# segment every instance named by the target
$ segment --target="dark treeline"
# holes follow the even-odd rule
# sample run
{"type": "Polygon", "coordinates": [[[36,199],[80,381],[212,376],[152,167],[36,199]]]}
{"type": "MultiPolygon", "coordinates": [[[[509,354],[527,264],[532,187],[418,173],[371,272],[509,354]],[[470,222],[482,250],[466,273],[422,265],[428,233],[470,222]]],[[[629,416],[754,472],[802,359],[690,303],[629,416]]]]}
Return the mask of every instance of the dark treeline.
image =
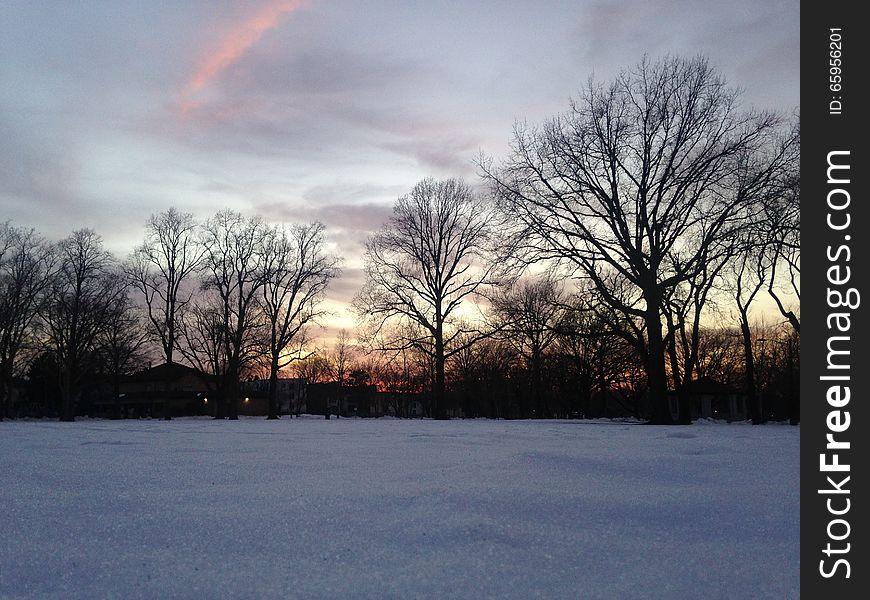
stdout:
{"type": "MultiPolygon", "coordinates": [[[[143,243],[124,260],[118,260],[103,248],[102,238],[90,229],[78,230],[59,242],[49,243],[32,230],[23,230],[6,223],[0,230],[0,281],[2,285],[2,414],[10,417],[13,376],[26,375],[31,400],[38,399],[46,412],[67,421],[86,411],[89,388],[98,382],[112,381],[116,400],[119,380],[155,360],[170,363],[184,362],[199,370],[212,391],[214,416],[237,418],[240,382],[256,370],[269,376],[269,417],[276,418],[275,387],[279,370],[304,356],[307,327],[321,316],[319,306],[329,281],[338,275],[337,259],[326,252],[323,225],[269,225],[260,219],[225,210],[199,224],[190,215],[171,209],[150,218],[143,243]]],[[[170,402],[165,402],[162,416],[171,418],[170,402]]]]}
{"type": "MultiPolygon", "coordinates": [[[[425,179],[397,201],[390,221],[368,239],[364,258],[365,282],[352,303],[359,325],[352,336],[343,331],[331,349],[318,346],[311,327],[325,316],[322,306],[330,281],[339,276],[339,260],[328,252],[323,224],[273,224],[226,209],[201,222],[173,208],[150,217],[141,243],[125,258],[112,257],[95,231],[79,230],[57,243],[7,222],[0,226],[0,417],[13,416],[12,388],[24,385],[46,414],[68,420],[87,412],[88,389],[95,381],[110,382],[118,400],[118,381],[152,362],[189,365],[205,375],[214,417],[237,418],[242,382],[255,374],[269,380],[269,418],[278,418],[276,392],[279,375],[290,371],[311,384],[332,383],[340,390],[375,390],[377,400],[366,400],[366,414],[527,418],[631,416],[661,424],[686,423],[704,414],[765,420],[788,418],[797,423],[800,261],[799,244],[799,120],[739,107],[739,96],[704,59],[667,58],[656,62],[645,60],[607,83],[591,81],[565,112],[538,126],[517,124],[510,154],[501,161],[481,157],[479,186],[456,179],[425,179]],[[780,322],[764,326],[754,317],[765,303],[780,322]],[[722,398],[739,396],[741,409],[723,408],[722,398]],[[710,405],[699,413],[702,395],[710,405]]],[[[168,401],[161,416],[172,418],[168,401]]]]}

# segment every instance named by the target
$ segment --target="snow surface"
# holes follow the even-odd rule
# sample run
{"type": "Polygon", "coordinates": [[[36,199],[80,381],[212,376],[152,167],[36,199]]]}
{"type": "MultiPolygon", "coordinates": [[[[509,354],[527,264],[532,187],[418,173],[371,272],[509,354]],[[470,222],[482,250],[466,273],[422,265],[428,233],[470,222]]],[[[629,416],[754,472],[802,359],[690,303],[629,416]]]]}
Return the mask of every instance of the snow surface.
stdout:
{"type": "Polygon", "coordinates": [[[661,427],[609,422],[535,421],[450,421],[325,419],[312,417],[277,421],[188,419],[157,421],[1,422],[0,435],[0,598],[683,598],[796,598],[799,594],[799,427],[701,423],[688,427],[661,427]]]}

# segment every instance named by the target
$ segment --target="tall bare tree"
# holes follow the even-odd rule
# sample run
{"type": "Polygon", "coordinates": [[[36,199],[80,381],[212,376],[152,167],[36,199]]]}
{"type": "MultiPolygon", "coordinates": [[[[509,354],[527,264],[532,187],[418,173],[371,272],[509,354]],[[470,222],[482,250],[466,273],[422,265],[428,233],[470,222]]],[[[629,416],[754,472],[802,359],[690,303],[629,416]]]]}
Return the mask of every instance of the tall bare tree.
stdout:
{"type": "Polygon", "coordinates": [[[455,178],[439,181],[429,178],[418,183],[408,195],[398,198],[388,224],[367,240],[365,258],[366,283],[353,302],[359,317],[370,324],[375,335],[383,333],[391,321],[409,323],[414,326],[390,328],[392,332],[422,332],[421,336],[410,335],[387,342],[392,348],[413,347],[428,354],[434,362],[433,403],[436,418],[446,418],[445,395],[445,359],[460,348],[453,343],[468,332],[456,324],[455,316],[460,306],[495,280],[496,261],[492,261],[489,252],[493,237],[493,214],[465,183],[455,178]]]}
{"type": "Polygon", "coordinates": [[[727,281],[736,307],[744,360],[743,378],[744,390],[753,424],[763,423],[763,410],[758,393],[756,367],[754,358],[752,325],[750,314],[751,307],[773,272],[766,245],[762,243],[747,243],[734,258],[727,281]]]}
{"type": "Polygon", "coordinates": [[[57,244],[57,269],[52,277],[42,318],[47,327],[48,339],[60,370],[62,405],[61,421],[73,421],[83,373],[96,361],[96,340],[106,325],[111,309],[125,288],[121,283],[121,278],[112,272],[112,257],[103,247],[101,238],[92,230],[84,229],[77,231],[57,244]]]}
{"type": "Polygon", "coordinates": [[[256,306],[261,297],[264,280],[264,255],[262,251],[265,225],[258,217],[246,218],[236,211],[223,210],[207,221],[203,229],[202,243],[204,248],[203,263],[204,268],[203,287],[215,291],[219,300],[225,358],[223,378],[224,383],[223,400],[225,404],[225,414],[231,419],[238,419],[238,395],[240,378],[244,369],[263,354],[256,344],[255,331],[258,326],[256,306]]]}
{"type": "Polygon", "coordinates": [[[779,186],[772,191],[764,205],[768,227],[768,251],[771,256],[771,268],[767,290],[782,315],[796,333],[800,334],[800,228],[800,130],[797,122],[786,142],[791,155],[777,182],[779,186]],[[797,300],[797,307],[790,306],[787,299],[789,295],[797,300]]]}
{"type": "Polygon", "coordinates": [[[34,231],[17,228],[8,223],[0,223],[0,420],[9,415],[12,408],[10,403],[12,379],[22,350],[29,338],[33,337],[33,326],[41,305],[52,268],[53,256],[48,246],[34,231]]]}
{"type": "Polygon", "coordinates": [[[640,322],[641,335],[634,341],[644,358],[653,406],[652,422],[673,423],[668,401],[663,322],[669,290],[696,277],[709,261],[717,262],[752,209],[751,200],[734,186],[739,156],[765,145],[775,136],[782,119],[770,114],[739,111],[739,94],[703,59],[666,58],[657,62],[646,60],[620,75],[607,86],[591,82],[568,112],[553,119],[540,128],[516,126],[512,155],[500,170],[485,162],[481,166],[495,188],[501,208],[518,223],[516,242],[530,260],[556,260],[570,265],[593,284],[603,300],[626,317],[640,322]],[[617,280],[627,285],[615,288],[610,284],[617,280]]]}
{"type": "Polygon", "coordinates": [[[355,350],[350,337],[346,329],[341,329],[336,339],[330,354],[331,361],[333,365],[334,375],[340,387],[344,382],[348,374],[353,359],[355,354],[355,350]]]}
{"type": "MultiPolygon", "coordinates": [[[[191,299],[192,290],[185,290],[185,285],[198,268],[202,257],[202,250],[196,240],[196,225],[192,214],[180,212],[171,207],[168,211],[151,216],[146,226],[146,236],[143,244],[134,250],[126,268],[129,279],[134,288],[140,292],[144,300],[151,333],[160,343],[166,364],[174,362],[179,336],[179,326],[180,314],[191,299]]],[[[164,407],[164,419],[172,419],[168,393],[168,382],[166,382],[166,397],[164,407]]]]}
{"type": "Polygon", "coordinates": [[[268,419],[278,419],[277,386],[279,370],[304,357],[305,328],[324,314],[320,305],[329,282],[338,275],[337,260],[325,251],[324,226],[318,222],[313,224],[270,228],[265,233],[262,244],[263,276],[262,295],[260,301],[268,330],[269,398],[268,419]]]}
{"type": "Polygon", "coordinates": [[[788,291],[800,302],[800,222],[799,199],[800,131],[798,122],[777,143],[754,154],[746,153],[741,157],[737,176],[748,183],[746,195],[757,203],[756,218],[739,236],[726,282],[737,309],[744,360],[744,387],[753,423],[758,424],[764,422],[764,411],[758,389],[754,356],[752,326],[750,320],[750,308],[765,285],[782,314],[797,334],[800,327],[799,314],[787,307],[778,289],[777,274],[786,271],[788,291]],[[767,168],[769,164],[777,165],[776,169],[767,168]],[[779,155],[771,161],[770,154],[779,155]]]}
{"type": "MultiPolygon", "coordinates": [[[[343,393],[342,389],[346,383],[355,354],[355,350],[348,333],[346,329],[341,329],[331,351],[328,353],[328,358],[331,369],[339,390],[338,394],[339,404],[343,393]]],[[[336,410],[336,417],[339,419],[341,411],[339,405],[336,410]]],[[[326,414],[327,420],[330,415],[329,407],[327,407],[326,414]]]]}
{"type": "Polygon", "coordinates": [[[698,361],[700,337],[702,326],[702,317],[715,291],[714,286],[719,282],[722,273],[736,251],[739,235],[734,235],[730,244],[722,243],[710,259],[702,258],[702,266],[690,277],[671,288],[667,291],[663,307],[663,314],[666,326],[665,344],[669,361],[670,376],[678,401],[678,423],[683,424],[691,424],[691,410],[687,388],[695,372],[698,361]]]}
{"type": "Polygon", "coordinates": [[[544,391],[543,378],[544,354],[555,341],[559,331],[558,326],[562,316],[563,301],[559,287],[553,276],[547,275],[536,279],[523,281],[493,295],[492,305],[502,333],[522,356],[528,369],[532,400],[540,415],[548,418],[553,415],[544,391]]]}

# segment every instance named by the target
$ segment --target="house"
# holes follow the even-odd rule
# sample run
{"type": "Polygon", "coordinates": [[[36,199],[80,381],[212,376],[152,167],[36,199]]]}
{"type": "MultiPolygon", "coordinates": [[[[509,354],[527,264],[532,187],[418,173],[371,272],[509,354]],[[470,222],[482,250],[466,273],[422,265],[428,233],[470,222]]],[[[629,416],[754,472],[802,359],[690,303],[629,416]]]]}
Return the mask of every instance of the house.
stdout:
{"type": "MultiPolygon", "coordinates": [[[[276,391],[279,414],[293,414],[298,415],[307,411],[307,387],[304,380],[300,378],[278,378],[276,391]]],[[[242,383],[241,390],[242,397],[239,409],[239,415],[268,415],[268,405],[269,379],[255,379],[242,383]]]]}
{"type": "Polygon", "coordinates": [[[196,369],[179,363],[164,363],[121,378],[118,384],[118,399],[112,398],[113,394],[104,395],[94,400],[94,414],[99,415],[110,415],[118,408],[122,417],[164,416],[167,405],[172,416],[199,415],[212,414],[208,402],[208,397],[210,390],[211,376],[196,369]]]}
{"type": "MultiPolygon", "coordinates": [[[[685,392],[690,403],[692,419],[705,418],[723,419],[731,421],[738,420],[745,420],[748,413],[744,395],[734,386],[720,382],[710,377],[702,377],[691,381],[685,385],[685,392]]],[[[670,394],[671,408],[674,415],[678,414],[677,405],[677,394],[673,390],[670,394]]]]}
{"type": "Polygon", "coordinates": [[[307,402],[308,410],[311,414],[326,414],[337,415],[345,417],[376,417],[388,414],[387,398],[377,391],[377,387],[373,385],[340,386],[337,382],[310,384],[308,388],[307,402]]]}

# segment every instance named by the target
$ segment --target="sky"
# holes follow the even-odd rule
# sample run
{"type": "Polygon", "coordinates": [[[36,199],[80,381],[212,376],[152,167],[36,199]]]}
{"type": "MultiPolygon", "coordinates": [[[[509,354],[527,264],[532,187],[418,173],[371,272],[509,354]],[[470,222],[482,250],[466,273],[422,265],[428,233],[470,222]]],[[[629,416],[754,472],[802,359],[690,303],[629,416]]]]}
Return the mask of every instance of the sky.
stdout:
{"type": "Polygon", "coordinates": [[[81,226],[94,228],[121,259],[142,239],[148,216],[173,206],[203,219],[226,207],[277,222],[324,222],[333,251],[344,258],[343,277],[332,285],[329,302],[334,327],[354,324],[346,304],[362,284],[361,257],[365,237],[388,220],[393,202],[424,177],[460,176],[473,183],[478,175],[474,160],[482,152],[497,159],[506,155],[515,121],[539,123],[565,109],[591,75],[604,81],[645,56],[706,55],[731,83],[744,89],[744,105],[792,113],[799,107],[799,0],[739,0],[727,3],[686,0],[546,1],[250,0],[96,0],[90,1],[4,0],[0,5],[0,218],[58,240],[81,226]]]}

